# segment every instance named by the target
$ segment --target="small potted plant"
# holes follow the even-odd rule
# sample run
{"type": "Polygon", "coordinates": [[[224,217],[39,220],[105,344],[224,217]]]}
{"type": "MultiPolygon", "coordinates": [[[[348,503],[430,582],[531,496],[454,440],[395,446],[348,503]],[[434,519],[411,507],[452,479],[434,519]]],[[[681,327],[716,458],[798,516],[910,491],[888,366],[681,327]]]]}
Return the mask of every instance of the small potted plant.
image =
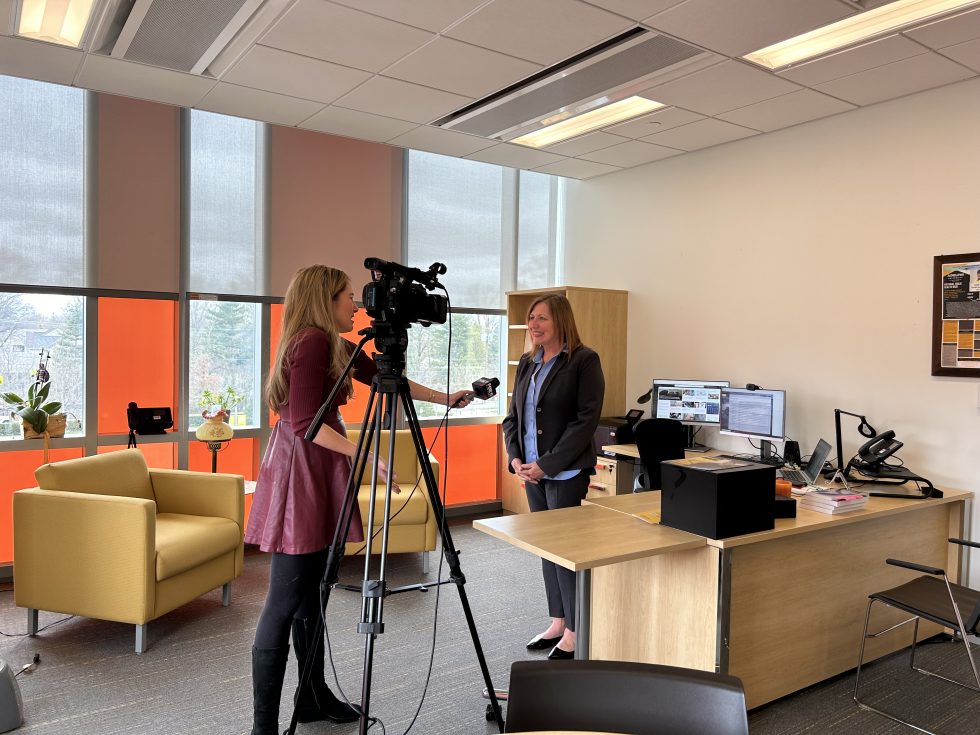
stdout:
{"type": "Polygon", "coordinates": [[[197,405],[202,408],[202,415],[206,420],[196,431],[196,437],[202,441],[225,441],[230,440],[234,432],[227,422],[231,409],[243,401],[246,397],[230,386],[221,391],[203,390],[197,405]]]}
{"type": "Polygon", "coordinates": [[[14,407],[11,416],[19,416],[23,422],[24,439],[41,438],[46,432],[49,437],[56,438],[65,436],[66,418],[64,414],[59,412],[62,406],[60,401],[47,401],[50,388],[50,380],[42,383],[35,382],[29,386],[26,400],[18,395],[11,392],[6,392],[2,394],[4,401],[14,407]]]}

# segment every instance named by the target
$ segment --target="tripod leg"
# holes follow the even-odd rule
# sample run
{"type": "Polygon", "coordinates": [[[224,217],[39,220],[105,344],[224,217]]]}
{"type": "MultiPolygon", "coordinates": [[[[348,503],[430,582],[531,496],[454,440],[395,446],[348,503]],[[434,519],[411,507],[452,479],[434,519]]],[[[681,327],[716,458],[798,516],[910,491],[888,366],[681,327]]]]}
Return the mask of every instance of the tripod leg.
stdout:
{"type": "Polygon", "coordinates": [[[504,732],[504,722],[499,701],[492,683],[489,670],[476,626],[465,590],[465,577],[462,572],[458,555],[445,518],[445,512],[425,446],[418,419],[407,382],[402,382],[399,390],[408,420],[419,464],[422,469],[431,505],[435,514],[442,543],[443,553],[450,570],[450,577],[458,591],[462,607],[490,700],[490,707],[500,731],[504,732]]]}

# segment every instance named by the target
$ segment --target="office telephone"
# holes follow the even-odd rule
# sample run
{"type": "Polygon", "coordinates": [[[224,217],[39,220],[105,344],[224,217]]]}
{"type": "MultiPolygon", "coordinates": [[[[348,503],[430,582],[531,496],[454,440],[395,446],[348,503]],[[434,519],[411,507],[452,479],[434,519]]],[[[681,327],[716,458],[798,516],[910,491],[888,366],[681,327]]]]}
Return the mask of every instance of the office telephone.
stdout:
{"type": "Polygon", "coordinates": [[[854,463],[857,468],[863,466],[879,470],[885,459],[895,454],[904,444],[895,438],[894,430],[888,430],[872,438],[858,449],[857,459],[854,463]]]}

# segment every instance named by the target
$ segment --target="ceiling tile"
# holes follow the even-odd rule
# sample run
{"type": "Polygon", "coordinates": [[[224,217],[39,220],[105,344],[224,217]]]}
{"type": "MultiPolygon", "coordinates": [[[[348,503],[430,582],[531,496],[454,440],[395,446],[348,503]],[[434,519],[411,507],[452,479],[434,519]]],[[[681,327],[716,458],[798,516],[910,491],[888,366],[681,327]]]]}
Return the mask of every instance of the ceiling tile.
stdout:
{"type": "Polygon", "coordinates": [[[822,26],[853,14],[854,10],[837,0],[722,0],[690,0],[644,20],[644,24],[728,56],[740,56],[822,26]]]}
{"type": "Polygon", "coordinates": [[[645,90],[642,95],[668,105],[675,105],[708,115],[724,112],[798,90],[799,86],[768,73],[740,62],[729,60],[674,81],[645,90]]]}
{"type": "Polygon", "coordinates": [[[586,0],[591,4],[635,20],[640,20],[644,19],[685,1],[686,0],[586,0]]]}
{"type": "Polygon", "coordinates": [[[544,65],[551,65],[589,47],[634,25],[630,20],[574,0],[494,0],[447,31],[444,35],[544,65]]]}
{"type": "Polygon", "coordinates": [[[974,39],[974,40],[948,47],[943,48],[939,53],[977,71],[980,71],[980,39],[974,39]]]}
{"type": "Polygon", "coordinates": [[[384,70],[384,75],[457,94],[478,98],[507,86],[540,70],[538,65],[451,39],[439,37],[384,70]]]}
{"type": "Polygon", "coordinates": [[[198,109],[282,125],[294,126],[305,120],[324,106],[320,103],[239,86],[224,82],[219,82],[196,107],[198,109]]]}
{"type": "Polygon", "coordinates": [[[867,105],[939,86],[973,76],[972,72],[956,63],[934,53],[928,53],[818,85],[817,89],[858,105],[867,105]]]}
{"type": "Polygon", "coordinates": [[[703,118],[703,115],[676,107],[669,107],[635,119],[606,128],[606,132],[635,139],[640,138],[695,121],[703,118]]]}
{"type": "Polygon", "coordinates": [[[400,147],[426,151],[452,156],[463,156],[491,146],[494,142],[484,138],[428,126],[421,126],[409,132],[392,139],[389,143],[400,147]]]}
{"type": "Polygon", "coordinates": [[[546,151],[566,156],[577,156],[627,141],[628,138],[601,132],[594,132],[548,147],[546,151]]]}
{"type": "Polygon", "coordinates": [[[719,115],[721,119],[758,130],[767,132],[815,119],[854,109],[853,105],[812,90],[805,89],[719,115]]]}
{"type": "Polygon", "coordinates": [[[660,133],[645,137],[642,141],[686,151],[696,150],[756,135],[757,131],[717,119],[704,119],[660,133]]]}
{"type": "Polygon", "coordinates": [[[235,84],[306,99],[327,103],[348,92],[372,76],[367,72],[267,47],[256,45],[251,48],[234,67],[223,76],[222,80],[235,84]]]}
{"type": "Polygon", "coordinates": [[[922,26],[905,32],[907,36],[934,49],[942,48],[975,39],[980,38],[980,9],[976,9],[963,13],[922,26]]]}
{"type": "Polygon", "coordinates": [[[683,151],[653,144],[632,140],[620,144],[582,155],[581,159],[623,167],[628,167],[659,160],[679,154],[683,151]]]}
{"type": "Polygon", "coordinates": [[[75,85],[88,89],[185,107],[194,107],[216,83],[213,79],[153,67],[88,53],[75,80],[75,85]]]}
{"type": "Polygon", "coordinates": [[[505,143],[496,145],[466,156],[465,158],[512,168],[529,169],[566,160],[564,156],[538,150],[519,145],[505,143]]]}
{"type": "Polygon", "coordinates": [[[303,122],[300,127],[317,131],[366,140],[384,142],[415,128],[416,124],[359,111],[333,106],[329,106],[303,122]]]}
{"type": "Polygon", "coordinates": [[[374,77],[335,102],[340,106],[418,123],[427,123],[470,103],[472,99],[398,80],[381,77],[374,77]]]}
{"type": "Polygon", "coordinates": [[[779,76],[801,84],[811,86],[928,52],[923,46],[908,39],[901,35],[895,35],[792,67],[778,73],[779,76]]]}
{"type": "Polygon", "coordinates": [[[298,0],[260,40],[261,44],[347,66],[377,72],[403,56],[418,48],[433,37],[431,33],[321,0],[298,0]]]}
{"type": "Polygon", "coordinates": [[[80,51],[60,46],[7,36],[0,36],[0,74],[22,77],[66,85],[71,85],[85,55],[80,51]]]}
{"type": "Polygon", "coordinates": [[[409,25],[435,32],[443,30],[486,2],[486,0],[412,0],[408,2],[392,2],[392,0],[334,0],[334,2],[409,25]]]}
{"type": "Polygon", "coordinates": [[[561,162],[539,167],[536,172],[576,179],[587,179],[622,170],[619,167],[577,159],[568,159],[561,162]]]}

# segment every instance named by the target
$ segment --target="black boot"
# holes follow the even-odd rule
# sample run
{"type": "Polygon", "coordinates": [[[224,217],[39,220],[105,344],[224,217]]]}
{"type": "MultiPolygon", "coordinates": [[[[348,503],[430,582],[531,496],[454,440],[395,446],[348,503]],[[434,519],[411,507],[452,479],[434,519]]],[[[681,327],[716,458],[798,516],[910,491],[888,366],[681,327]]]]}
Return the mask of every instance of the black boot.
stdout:
{"type": "Polygon", "coordinates": [[[314,636],[317,626],[307,619],[294,619],[292,625],[292,639],[297,660],[299,675],[298,680],[301,681],[307,666],[307,661],[311,659],[311,674],[306,686],[296,697],[297,722],[304,723],[326,720],[337,723],[352,722],[360,718],[360,710],[337,698],[325,683],[324,676],[324,641],[322,635],[314,636]]]}
{"type": "Polygon", "coordinates": [[[253,710],[253,726],[250,735],[279,735],[279,707],[288,653],[288,646],[272,649],[259,649],[252,647],[253,710]]]}

